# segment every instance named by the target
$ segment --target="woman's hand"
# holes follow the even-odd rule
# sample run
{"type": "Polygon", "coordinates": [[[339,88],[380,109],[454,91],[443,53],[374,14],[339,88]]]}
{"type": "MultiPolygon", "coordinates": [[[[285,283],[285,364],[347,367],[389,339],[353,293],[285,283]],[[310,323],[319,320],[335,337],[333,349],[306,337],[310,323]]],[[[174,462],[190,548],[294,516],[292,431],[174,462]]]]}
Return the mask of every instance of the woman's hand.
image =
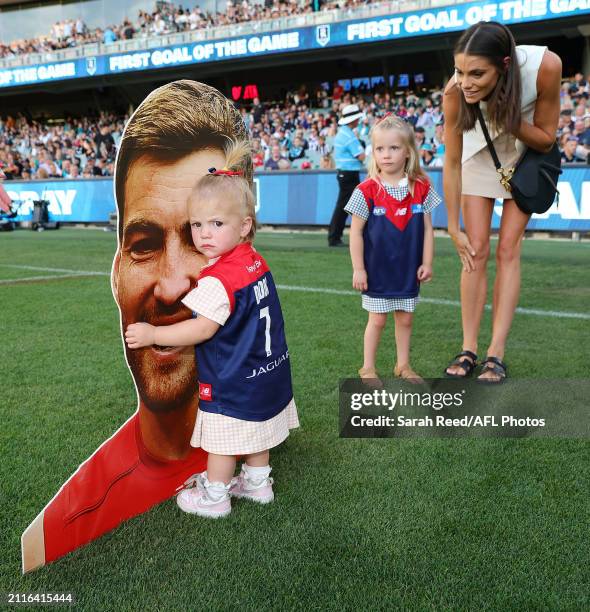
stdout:
{"type": "Polygon", "coordinates": [[[366,291],[368,288],[368,279],[367,275],[366,270],[357,270],[353,271],[353,279],[352,284],[354,289],[360,291],[366,291]]]}
{"type": "Polygon", "coordinates": [[[467,236],[464,232],[459,231],[455,233],[450,234],[459,255],[464,271],[470,272],[475,270],[474,256],[477,254],[471,245],[467,236]]]}

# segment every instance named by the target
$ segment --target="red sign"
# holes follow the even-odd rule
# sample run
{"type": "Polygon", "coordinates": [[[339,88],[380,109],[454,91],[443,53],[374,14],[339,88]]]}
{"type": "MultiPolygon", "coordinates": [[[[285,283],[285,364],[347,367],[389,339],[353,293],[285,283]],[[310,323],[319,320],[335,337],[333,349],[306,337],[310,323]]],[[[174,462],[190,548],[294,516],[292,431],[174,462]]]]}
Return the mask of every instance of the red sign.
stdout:
{"type": "Polygon", "coordinates": [[[242,99],[243,100],[250,100],[259,97],[258,87],[254,84],[249,84],[244,86],[232,86],[231,91],[232,99],[235,101],[242,99]]]}

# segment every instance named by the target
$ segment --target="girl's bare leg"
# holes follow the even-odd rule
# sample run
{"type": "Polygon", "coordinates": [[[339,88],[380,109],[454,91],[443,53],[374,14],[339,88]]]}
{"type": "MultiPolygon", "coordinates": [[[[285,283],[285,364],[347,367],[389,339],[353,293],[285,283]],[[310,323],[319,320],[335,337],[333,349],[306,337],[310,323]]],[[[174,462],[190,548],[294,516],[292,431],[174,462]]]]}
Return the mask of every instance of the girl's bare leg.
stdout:
{"type": "Polygon", "coordinates": [[[413,317],[413,313],[404,311],[394,311],[396,345],[397,355],[397,364],[399,369],[410,365],[410,351],[411,337],[413,317]]]}
{"type": "Polygon", "coordinates": [[[246,465],[253,467],[265,467],[269,465],[269,450],[265,450],[260,452],[251,454],[246,456],[246,465]]]}
{"type": "Polygon", "coordinates": [[[377,313],[369,312],[369,317],[364,336],[364,356],[363,369],[375,369],[376,355],[382,333],[387,321],[387,313],[377,313]]]}
{"type": "Polygon", "coordinates": [[[220,455],[212,453],[209,453],[208,457],[207,472],[207,479],[211,482],[221,482],[228,486],[234,474],[236,463],[236,458],[232,455],[220,455]]]}

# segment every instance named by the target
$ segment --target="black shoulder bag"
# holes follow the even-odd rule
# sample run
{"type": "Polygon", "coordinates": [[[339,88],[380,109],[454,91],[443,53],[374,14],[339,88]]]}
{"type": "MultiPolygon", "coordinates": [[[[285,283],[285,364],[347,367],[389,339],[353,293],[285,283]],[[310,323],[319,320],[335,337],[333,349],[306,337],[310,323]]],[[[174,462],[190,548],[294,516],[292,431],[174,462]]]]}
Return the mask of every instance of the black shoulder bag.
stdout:
{"type": "Polygon", "coordinates": [[[558,176],[562,173],[560,152],[556,142],[548,153],[539,153],[528,146],[513,168],[503,168],[500,162],[492,142],[479,105],[476,108],[478,118],[497,172],[500,176],[500,182],[505,189],[510,192],[519,209],[526,214],[543,213],[549,209],[555,200],[559,201],[559,193],[557,187],[558,176]]]}

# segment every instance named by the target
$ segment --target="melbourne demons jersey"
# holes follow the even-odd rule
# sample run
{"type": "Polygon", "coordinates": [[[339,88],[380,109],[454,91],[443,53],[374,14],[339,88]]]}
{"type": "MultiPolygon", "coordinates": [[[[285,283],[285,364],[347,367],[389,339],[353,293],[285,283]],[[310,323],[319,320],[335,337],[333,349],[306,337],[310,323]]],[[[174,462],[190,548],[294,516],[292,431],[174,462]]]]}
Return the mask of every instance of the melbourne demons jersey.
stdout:
{"type": "Polygon", "coordinates": [[[211,339],[196,346],[196,350],[199,384],[199,409],[249,421],[263,421],[274,417],[286,407],[293,397],[291,379],[289,355],[285,337],[282,313],[274,281],[265,260],[254,249],[250,243],[242,243],[230,252],[223,255],[212,265],[204,268],[198,280],[205,277],[214,277],[222,283],[230,300],[230,316],[211,339]]]}
{"type": "Polygon", "coordinates": [[[388,194],[383,186],[373,179],[367,179],[358,186],[364,197],[368,207],[369,215],[363,231],[365,269],[368,277],[368,290],[363,293],[371,297],[394,298],[413,298],[419,294],[419,284],[416,272],[422,263],[424,236],[424,224],[423,205],[430,188],[428,183],[420,180],[415,182],[412,195],[409,191],[401,201],[388,194]]]}

